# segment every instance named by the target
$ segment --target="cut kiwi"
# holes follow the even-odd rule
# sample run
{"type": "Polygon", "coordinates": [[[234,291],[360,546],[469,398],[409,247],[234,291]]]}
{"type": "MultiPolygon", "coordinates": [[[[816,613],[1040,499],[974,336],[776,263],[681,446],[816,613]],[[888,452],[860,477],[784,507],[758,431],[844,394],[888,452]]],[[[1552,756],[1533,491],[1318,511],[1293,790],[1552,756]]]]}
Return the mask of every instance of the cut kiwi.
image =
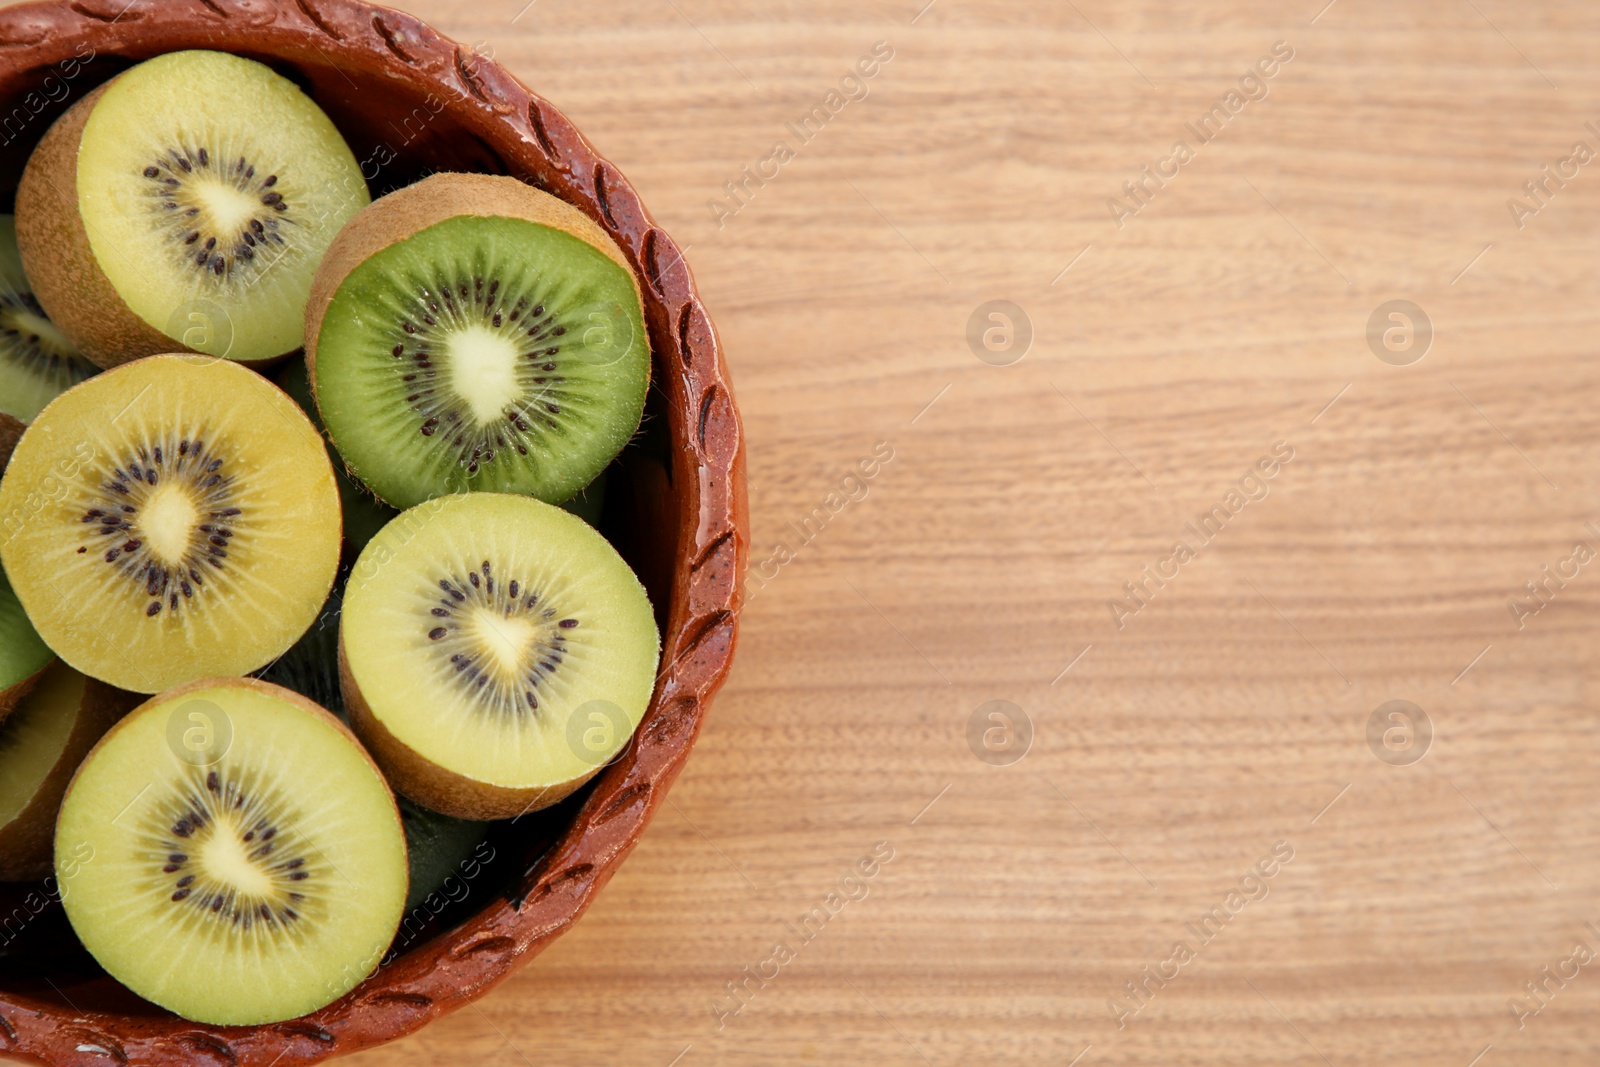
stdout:
{"type": "Polygon", "coordinates": [[[34,629],[7,578],[4,570],[0,568],[0,722],[5,719],[36,684],[45,670],[56,657],[34,629]]]}
{"type": "Polygon", "coordinates": [[[94,373],[98,368],[82,357],[74,346],[45,315],[24,273],[16,242],[14,217],[0,214],[0,470],[4,466],[25,425],[56,395],[94,373]]]}
{"type": "Polygon", "coordinates": [[[340,513],[333,473],[321,438],[301,410],[275,386],[244,367],[203,356],[170,355],[147,358],[89,379],[56,399],[25,432],[0,490],[0,555],[18,598],[44,641],[72,667],[122,689],[150,693],[202,676],[246,673],[268,663],[295,642],[315,618],[332,585],[339,557],[340,513]]]}
{"type": "Polygon", "coordinates": [[[59,662],[47,670],[35,687],[0,728],[0,880],[10,881],[43,878],[52,871],[52,839],[57,812],[72,775],[93,745],[117,720],[139,702],[137,697],[89,678],[59,662]]]}
{"type": "Polygon", "coordinates": [[[407,860],[398,812],[385,780],[346,728],[327,712],[292,692],[252,679],[206,679],[173,689],[143,704],[110,731],[83,762],[62,803],[55,836],[56,856],[90,856],[57,871],[67,916],[84,946],[112,976],[137,994],[190,1020],[219,1025],[265,1024],[313,1012],[346,993],[374,969],[395,934],[407,894],[407,860]]]}
{"type": "MultiPolygon", "coordinates": [[[[350,476],[337,452],[328,444],[329,451],[340,495],[346,551],[353,558],[397,512],[377,498],[350,476]]],[[[287,362],[276,376],[276,381],[287,394],[299,404],[319,430],[323,429],[311,392],[307,368],[304,360],[294,359],[287,362]]]]}
{"type": "Polygon", "coordinates": [[[548,806],[569,795],[625,747],[650,703],[660,641],[645,590],[615,550],[579,517],[529,497],[477,493],[440,498],[400,514],[362,552],[346,591],[340,630],[341,684],[352,725],[399,791],[428,808],[468,820],[507,818],[548,806]]]}
{"type": "Polygon", "coordinates": [[[512,178],[440,173],[380,199],[352,219],[332,245],[315,279],[307,311],[306,345],[316,400],[333,442],[356,476],[392,506],[408,507],[440,495],[478,490],[529,494],[553,503],[566,500],[592,481],[628,441],[640,423],[650,372],[650,355],[637,282],[622,252],[602,229],[576,208],[512,178]]]}
{"type": "Polygon", "coordinates": [[[188,349],[251,363],[273,360],[302,346],[306,297],[319,262],[341,225],[371,199],[356,158],[324,112],[292,83],[260,63],[219,52],[186,51],[162,55],[134,67],[80,100],[53,125],[28,161],[17,194],[17,232],[24,264],[43,308],[89,359],[106,368],[147,355],[188,349]]]}

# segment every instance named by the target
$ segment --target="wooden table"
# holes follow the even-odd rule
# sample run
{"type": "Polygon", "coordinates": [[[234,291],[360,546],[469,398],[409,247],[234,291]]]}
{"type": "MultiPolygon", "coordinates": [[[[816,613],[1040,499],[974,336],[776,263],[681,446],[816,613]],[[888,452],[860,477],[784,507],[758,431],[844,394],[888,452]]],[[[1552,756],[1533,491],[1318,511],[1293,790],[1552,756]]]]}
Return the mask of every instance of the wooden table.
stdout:
{"type": "Polygon", "coordinates": [[[748,434],[757,581],[735,669],[687,771],[641,846],[578,928],[481,1004],[359,1061],[374,1064],[1220,1064],[1591,1065],[1600,1046],[1600,963],[1572,960],[1576,944],[1600,952],[1597,626],[1600,538],[1596,278],[1600,164],[1567,163],[1576,141],[1600,149],[1600,21],[1591,3],[1499,0],[1131,2],[736,3],[731,0],[628,0],[601,21],[579,0],[484,3],[412,0],[410,9],[496,57],[560,106],[621,167],[689,258],[725,344],[748,434]],[[988,735],[990,700],[1020,707],[1033,732],[988,735]],[[998,321],[974,313],[997,299],[1024,309],[1033,341],[998,321]],[[880,841],[893,860],[843,882],[880,841]],[[1407,322],[1373,314],[1394,299],[1420,306],[1407,322]],[[1409,700],[1415,728],[1376,710],[1409,700]],[[894,456],[864,479],[875,447],[894,456]]]}
{"type": "Polygon", "coordinates": [[[1599,1041],[1600,886],[1596,637],[1600,582],[1596,239],[1600,231],[1600,166],[1572,158],[1576,141],[1600,154],[1600,16],[1582,0],[1269,0],[742,2],[536,0],[407,0],[439,29],[494,56],[563,109],[628,176],[690,260],[726,347],[745,421],[759,586],[744,616],[738,662],[686,772],[632,858],[574,931],[479,1004],[352,1064],[808,1064],[1592,1064],[1599,1041]]]}

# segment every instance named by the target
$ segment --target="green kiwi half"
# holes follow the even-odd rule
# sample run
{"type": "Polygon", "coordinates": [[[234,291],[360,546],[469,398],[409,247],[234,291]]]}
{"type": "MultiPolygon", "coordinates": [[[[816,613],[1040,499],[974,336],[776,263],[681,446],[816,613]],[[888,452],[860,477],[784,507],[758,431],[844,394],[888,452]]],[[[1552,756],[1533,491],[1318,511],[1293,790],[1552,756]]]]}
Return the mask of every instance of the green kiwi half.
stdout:
{"type": "Polygon", "coordinates": [[[353,473],[385,501],[402,509],[440,495],[470,491],[515,492],[559,504],[589,484],[625,445],[640,423],[650,372],[650,355],[637,282],[622,251],[596,224],[574,207],[512,178],[440,173],[379,200],[352,219],[330,248],[314,283],[308,306],[306,345],[315,397],[329,434],[353,473]]]}

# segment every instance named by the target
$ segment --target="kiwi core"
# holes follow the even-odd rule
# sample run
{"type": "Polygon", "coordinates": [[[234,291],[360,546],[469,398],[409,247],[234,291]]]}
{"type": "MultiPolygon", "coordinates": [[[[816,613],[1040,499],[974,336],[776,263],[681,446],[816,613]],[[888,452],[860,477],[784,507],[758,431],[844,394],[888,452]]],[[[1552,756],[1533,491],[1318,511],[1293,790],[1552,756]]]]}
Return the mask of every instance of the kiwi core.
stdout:
{"type": "Polygon", "coordinates": [[[246,931],[258,923],[288,927],[298,920],[316,886],[305,884],[312,874],[305,859],[306,845],[283,815],[287,800],[265,783],[212,770],[200,781],[190,781],[177,790],[144,829],[145,839],[159,843],[151,860],[168,882],[171,904],[193,909],[210,923],[246,931]]]}
{"type": "Polygon", "coordinates": [[[199,514],[188,493],[169,482],[157,488],[146,505],[142,525],[153,553],[164,562],[170,565],[181,561],[189,548],[193,536],[199,523],[199,514]]]}
{"type": "Polygon", "coordinates": [[[419,620],[426,639],[423,651],[454,672],[463,691],[482,714],[515,718],[538,713],[540,691],[553,684],[567,654],[569,634],[581,624],[577,617],[556,618],[560,613],[546,603],[540,592],[522,580],[498,578],[490,560],[485,560],[464,574],[438,578],[437,589],[444,592],[419,620]]]}
{"type": "Polygon", "coordinates": [[[503,332],[473,323],[450,333],[445,343],[451,386],[481,428],[506,419],[507,408],[523,400],[524,391],[520,383],[519,360],[522,356],[521,348],[503,332]]]}
{"type": "Polygon", "coordinates": [[[274,886],[272,878],[256,865],[242,840],[243,835],[237,827],[230,827],[231,832],[216,832],[197,849],[197,868],[207,878],[218,883],[231,884],[241,896],[265,897],[273,894],[274,886]]]}
{"type": "Polygon", "coordinates": [[[502,678],[512,678],[526,666],[527,653],[537,645],[537,627],[525,618],[510,616],[500,616],[479,608],[468,621],[467,628],[490,653],[489,658],[498,669],[502,678]]]}
{"type": "MultiPolygon", "coordinates": [[[[241,244],[246,237],[260,237],[253,222],[261,222],[263,230],[267,222],[275,221],[262,211],[263,206],[259,198],[251,195],[238,185],[212,178],[196,182],[192,194],[217,232],[237,234],[241,244]]],[[[248,163],[242,160],[238,161],[248,167],[248,163]]]]}
{"type": "Polygon", "coordinates": [[[149,600],[144,612],[148,618],[181,616],[193,601],[204,595],[212,571],[225,571],[243,510],[236,505],[235,474],[218,450],[200,435],[168,434],[164,442],[135,448],[94,487],[80,493],[80,555],[97,552],[130,596],[149,600]]]}

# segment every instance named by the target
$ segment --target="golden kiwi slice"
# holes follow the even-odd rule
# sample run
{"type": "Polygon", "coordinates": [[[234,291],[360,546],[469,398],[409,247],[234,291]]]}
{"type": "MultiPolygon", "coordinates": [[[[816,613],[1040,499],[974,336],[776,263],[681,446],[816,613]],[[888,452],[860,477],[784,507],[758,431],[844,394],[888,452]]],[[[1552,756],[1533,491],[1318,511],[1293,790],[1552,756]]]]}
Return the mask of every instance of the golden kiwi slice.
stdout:
{"type": "Polygon", "coordinates": [[[85,381],[49,404],[23,435],[0,489],[0,558],[19,600],[44,642],[77,670],[123,689],[150,693],[203,676],[247,673],[269,662],[293,644],[314,620],[332,585],[340,549],[340,504],[328,455],[314,427],[294,402],[262,377],[237,364],[198,355],[166,355],[135,361],[85,381]]]}
{"type": "Polygon", "coordinates": [[[74,105],[51,127],[29,160],[17,192],[16,225],[24,265],[43,308],[89,359],[105,368],[147,355],[186,349],[253,363],[279,358],[302,345],[306,301],[313,275],[340,226],[370,199],[358,162],[329,117],[293,83],[259,62],[220,52],[193,50],[160,55],[126,71],[74,105]]]}

